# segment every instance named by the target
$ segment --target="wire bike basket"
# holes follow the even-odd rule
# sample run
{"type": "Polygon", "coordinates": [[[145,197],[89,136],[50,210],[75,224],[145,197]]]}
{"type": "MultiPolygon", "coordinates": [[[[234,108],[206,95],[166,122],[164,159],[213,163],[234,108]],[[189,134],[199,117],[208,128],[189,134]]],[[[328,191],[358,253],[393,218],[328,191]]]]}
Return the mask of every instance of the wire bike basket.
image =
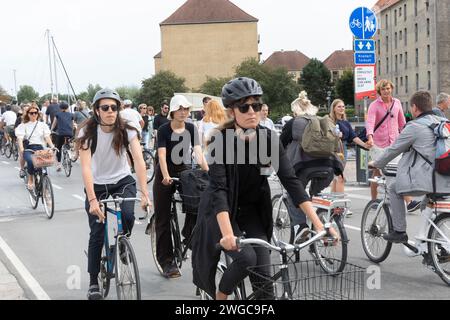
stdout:
{"type": "MultiPolygon", "coordinates": [[[[257,266],[248,268],[252,282],[253,290],[257,299],[288,300],[364,300],[365,277],[366,269],[346,262],[344,270],[338,273],[330,274],[323,271],[316,260],[308,260],[288,264],[289,280],[282,280],[280,274],[282,265],[278,264],[274,264],[263,266],[257,266]]],[[[328,259],[331,261],[340,262],[335,259],[328,259]]]]}

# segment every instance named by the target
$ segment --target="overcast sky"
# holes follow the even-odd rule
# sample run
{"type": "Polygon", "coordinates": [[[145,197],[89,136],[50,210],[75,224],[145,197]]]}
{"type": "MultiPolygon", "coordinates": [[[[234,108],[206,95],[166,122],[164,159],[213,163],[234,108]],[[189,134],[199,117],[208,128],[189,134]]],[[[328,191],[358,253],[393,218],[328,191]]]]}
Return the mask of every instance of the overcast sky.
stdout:
{"type": "MultiPolygon", "coordinates": [[[[13,68],[17,70],[17,86],[27,84],[33,86],[41,95],[50,91],[50,81],[47,48],[46,29],[50,29],[68,72],[76,92],[81,92],[91,83],[114,88],[123,85],[140,85],[142,79],[151,77],[154,73],[154,55],[161,51],[160,23],[164,20],[183,4],[186,0],[75,0],[4,0],[1,5],[0,32],[0,85],[12,95],[14,88],[13,68]]],[[[279,50],[299,50],[311,58],[315,57],[323,61],[335,50],[352,48],[352,35],[348,26],[348,19],[354,8],[361,6],[372,7],[377,0],[232,0],[232,2],[251,15],[259,19],[258,29],[261,39],[259,50],[264,60],[273,52],[279,50]]],[[[61,93],[67,93],[67,83],[61,69],[58,73],[58,86],[61,93]]]]}

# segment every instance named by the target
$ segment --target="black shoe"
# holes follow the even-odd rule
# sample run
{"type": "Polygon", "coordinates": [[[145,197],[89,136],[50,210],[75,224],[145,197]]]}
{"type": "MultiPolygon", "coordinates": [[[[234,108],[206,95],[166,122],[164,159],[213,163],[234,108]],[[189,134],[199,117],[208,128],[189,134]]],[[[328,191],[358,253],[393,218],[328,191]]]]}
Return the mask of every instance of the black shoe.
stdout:
{"type": "Polygon", "coordinates": [[[387,241],[394,243],[405,243],[408,241],[408,237],[406,232],[401,232],[393,231],[389,233],[384,235],[383,234],[383,239],[385,239],[387,241]]]}
{"type": "Polygon", "coordinates": [[[26,175],[26,173],[24,169],[20,169],[19,173],[19,177],[22,178],[24,178],[26,175]]]}
{"type": "Polygon", "coordinates": [[[171,263],[173,264],[169,264],[164,267],[163,268],[163,273],[166,278],[177,278],[181,276],[181,274],[178,268],[175,263],[171,263]]]}
{"type": "Polygon", "coordinates": [[[98,285],[91,285],[89,288],[87,295],[88,300],[102,300],[103,298],[98,285]]]}
{"type": "Polygon", "coordinates": [[[420,207],[421,202],[419,201],[412,200],[407,206],[407,212],[411,213],[419,209],[420,207]]]}

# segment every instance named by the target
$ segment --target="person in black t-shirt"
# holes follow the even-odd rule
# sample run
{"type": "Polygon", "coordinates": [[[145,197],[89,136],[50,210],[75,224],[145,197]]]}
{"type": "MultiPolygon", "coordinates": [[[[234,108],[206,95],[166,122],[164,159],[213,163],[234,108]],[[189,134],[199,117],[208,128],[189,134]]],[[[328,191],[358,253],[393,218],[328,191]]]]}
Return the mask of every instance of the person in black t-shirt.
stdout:
{"type": "Polygon", "coordinates": [[[169,112],[169,107],[166,103],[162,105],[160,114],[156,115],[154,119],[153,125],[153,129],[156,130],[157,130],[164,124],[170,121],[169,120],[167,117],[169,112]]]}
{"type": "Polygon", "coordinates": [[[171,202],[172,196],[175,191],[173,184],[172,177],[178,177],[181,172],[188,169],[192,161],[190,149],[193,149],[197,162],[203,170],[208,171],[209,169],[202,152],[197,129],[192,123],[185,123],[192,106],[183,95],[175,95],[170,102],[170,111],[168,117],[170,121],[159,127],[157,134],[157,164],[155,170],[155,178],[153,187],[154,207],[156,218],[157,258],[165,277],[170,278],[180,277],[180,273],[174,261],[174,255],[171,236],[170,219],[171,202]]]}

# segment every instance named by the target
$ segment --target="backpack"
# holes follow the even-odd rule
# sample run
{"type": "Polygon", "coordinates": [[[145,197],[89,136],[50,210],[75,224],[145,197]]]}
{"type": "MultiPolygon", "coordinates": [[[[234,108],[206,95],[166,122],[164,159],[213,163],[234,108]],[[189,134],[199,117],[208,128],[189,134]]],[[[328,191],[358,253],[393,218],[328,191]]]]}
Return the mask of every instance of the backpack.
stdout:
{"type": "MultiPolygon", "coordinates": [[[[441,119],[439,123],[431,123],[431,125],[429,121],[425,121],[417,120],[426,125],[433,131],[435,138],[435,142],[436,150],[434,166],[434,171],[442,175],[450,176],[450,121],[445,119],[441,119]]],[[[421,157],[431,165],[433,165],[430,161],[414,149],[421,157]]]]}
{"type": "Polygon", "coordinates": [[[208,173],[202,170],[194,169],[188,169],[190,170],[185,170],[180,173],[180,177],[181,187],[182,191],[181,196],[183,200],[183,206],[187,213],[197,214],[198,208],[200,201],[200,197],[203,192],[206,188],[209,182],[209,177],[208,173]]]}
{"type": "Polygon", "coordinates": [[[334,135],[334,130],[335,126],[331,119],[327,116],[322,117],[316,116],[301,116],[309,121],[305,128],[300,145],[304,152],[313,157],[321,158],[325,158],[336,155],[336,153],[339,149],[339,142],[340,138],[334,135]]]}

